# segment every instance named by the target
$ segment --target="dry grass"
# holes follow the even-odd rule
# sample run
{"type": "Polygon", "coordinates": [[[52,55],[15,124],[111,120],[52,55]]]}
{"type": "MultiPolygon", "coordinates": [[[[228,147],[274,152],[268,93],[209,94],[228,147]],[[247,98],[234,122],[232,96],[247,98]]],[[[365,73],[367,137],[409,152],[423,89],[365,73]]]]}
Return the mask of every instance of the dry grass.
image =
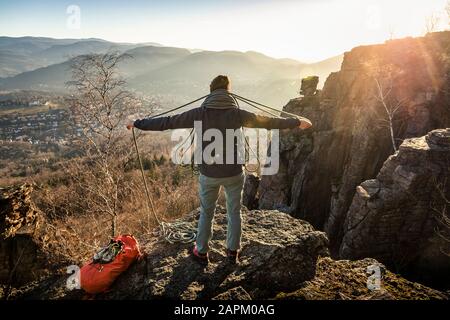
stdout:
{"type": "MultiPolygon", "coordinates": [[[[109,241],[111,226],[111,217],[94,207],[87,207],[82,204],[94,203],[85,198],[87,196],[75,181],[69,178],[62,171],[52,176],[51,183],[41,183],[34,196],[37,206],[46,214],[52,234],[58,244],[53,250],[67,260],[79,264],[88,260],[97,249],[109,241]]],[[[197,191],[197,178],[190,169],[176,166],[167,160],[165,163],[145,172],[150,191],[158,216],[165,221],[171,221],[192,210],[199,206],[197,191]]],[[[139,239],[146,239],[153,235],[157,224],[148,206],[140,170],[135,168],[125,173],[127,184],[121,192],[121,199],[116,221],[117,227],[116,234],[133,234],[139,239]]],[[[161,155],[157,153],[157,158],[161,155]]]]}
{"type": "MultiPolygon", "coordinates": [[[[2,169],[5,174],[1,179],[1,186],[27,182],[33,183],[37,185],[33,194],[33,199],[38,207],[45,213],[50,239],[51,251],[67,260],[77,264],[83,263],[90,259],[94,252],[109,241],[111,225],[111,217],[94,208],[82,205],[90,202],[83,191],[70,176],[83,174],[74,172],[67,174],[66,170],[70,161],[55,154],[46,154],[45,158],[51,158],[51,162],[36,162],[35,167],[39,167],[39,171],[29,171],[22,177],[18,177],[14,174],[24,166],[38,160],[44,154],[30,153],[29,158],[18,161],[5,160],[6,166],[2,169]]],[[[166,221],[171,221],[193,210],[199,206],[198,192],[198,176],[194,175],[189,167],[183,167],[172,164],[169,157],[171,146],[169,137],[167,133],[152,133],[146,135],[139,143],[142,149],[141,154],[144,159],[160,159],[163,155],[165,162],[145,171],[146,177],[158,216],[166,221]]],[[[117,234],[130,233],[143,241],[153,236],[157,224],[148,207],[140,171],[135,163],[134,167],[124,172],[127,182],[122,195],[117,217],[117,234]]],[[[218,202],[224,204],[224,197],[222,192],[218,202]]]]}

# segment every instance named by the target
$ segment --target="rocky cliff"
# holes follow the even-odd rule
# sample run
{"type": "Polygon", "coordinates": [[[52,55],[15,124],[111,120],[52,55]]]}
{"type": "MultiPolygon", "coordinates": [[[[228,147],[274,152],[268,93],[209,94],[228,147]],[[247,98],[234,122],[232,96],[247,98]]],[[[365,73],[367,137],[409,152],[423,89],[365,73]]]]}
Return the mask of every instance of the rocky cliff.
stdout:
{"type": "Polygon", "coordinates": [[[387,263],[398,270],[406,270],[417,279],[443,287],[450,285],[450,240],[450,227],[445,220],[448,215],[450,192],[448,185],[450,176],[450,129],[433,130],[423,137],[404,140],[397,153],[389,157],[375,179],[367,180],[357,187],[352,203],[346,215],[343,240],[340,249],[340,256],[344,258],[357,259],[368,257],[376,258],[387,263]]]}
{"type": "MultiPolygon", "coordinates": [[[[299,130],[282,132],[280,150],[281,156],[279,173],[272,176],[263,176],[261,180],[252,183],[250,189],[257,189],[255,198],[246,201],[261,209],[277,208],[294,216],[309,221],[315,228],[325,231],[330,239],[332,256],[338,257],[344,235],[348,233],[344,226],[358,186],[364,181],[375,178],[388,157],[394,154],[393,139],[397,148],[405,139],[423,136],[433,129],[450,127],[450,32],[439,32],[420,38],[409,38],[390,41],[384,44],[358,47],[346,53],[340,71],[329,75],[321,92],[315,91],[315,78],[306,79],[302,84],[302,97],[291,100],[283,109],[310,118],[314,124],[313,128],[303,132],[299,130]],[[390,110],[398,109],[392,114],[386,113],[385,105],[390,110]],[[389,124],[389,115],[393,118],[389,124]],[[390,126],[393,130],[391,137],[390,126]]],[[[364,251],[367,256],[376,256],[376,247],[364,251]]],[[[434,193],[432,186],[421,193],[434,193]]],[[[354,205],[350,213],[353,217],[357,209],[354,205]]],[[[434,166],[429,160],[425,165],[434,166]]],[[[381,223],[390,224],[388,219],[381,223]]],[[[385,242],[393,240],[385,238],[385,242]]],[[[347,252],[342,248],[341,253],[347,252]]],[[[415,218],[411,217],[411,224],[415,218]]]]}

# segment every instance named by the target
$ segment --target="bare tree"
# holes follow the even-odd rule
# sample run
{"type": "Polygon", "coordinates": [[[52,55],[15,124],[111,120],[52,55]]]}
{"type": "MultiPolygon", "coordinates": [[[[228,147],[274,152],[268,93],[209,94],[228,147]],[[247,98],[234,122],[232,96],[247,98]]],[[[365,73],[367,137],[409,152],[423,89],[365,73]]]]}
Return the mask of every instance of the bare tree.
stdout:
{"type": "Polygon", "coordinates": [[[448,23],[450,26],[450,0],[448,2],[447,0],[446,8],[445,8],[447,16],[448,23]]]}
{"type": "Polygon", "coordinates": [[[373,96],[378,103],[375,109],[377,115],[377,119],[381,124],[382,127],[388,128],[391,140],[392,148],[395,153],[397,150],[394,123],[397,113],[401,110],[404,105],[404,99],[396,99],[393,93],[395,81],[394,76],[400,73],[400,70],[391,65],[385,65],[381,66],[376,62],[367,63],[368,69],[369,77],[373,79],[375,86],[375,92],[373,96]]]}
{"type": "Polygon", "coordinates": [[[436,13],[432,13],[426,18],[425,27],[425,32],[427,33],[431,33],[437,31],[439,25],[440,19],[439,15],[436,13]]]}
{"type": "Polygon", "coordinates": [[[82,131],[82,137],[79,146],[83,153],[83,157],[74,161],[68,165],[68,171],[72,173],[72,178],[83,194],[80,206],[92,213],[110,216],[111,221],[111,235],[115,235],[117,227],[117,216],[121,202],[127,189],[127,182],[124,176],[124,168],[131,158],[130,140],[124,129],[127,116],[134,113],[142,106],[142,102],[129,91],[125,89],[125,82],[118,73],[118,64],[128,56],[117,53],[108,53],[104,54],[91,54],[79,56],[73,59],[71,64],[72,80],[67,84],[76,90],[70,101],[71,105],[71,113],[77,128],[82,131]]]}

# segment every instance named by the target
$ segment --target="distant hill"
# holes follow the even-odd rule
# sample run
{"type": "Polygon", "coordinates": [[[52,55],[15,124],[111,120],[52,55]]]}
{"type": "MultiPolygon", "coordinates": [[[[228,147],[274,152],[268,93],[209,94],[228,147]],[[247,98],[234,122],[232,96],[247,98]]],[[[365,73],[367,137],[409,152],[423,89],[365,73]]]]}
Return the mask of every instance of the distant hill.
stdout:
{"type": "Polygon", "coordinates": [[[85,39],[81,40],[69,39],[34,38],[30,37],[18,38],[0,37],[0,75],[5,76],[0,81],[0,90],[12,90],[16,89],[58,91],[65,90],[65,83],[70,80],[70,59],[75,56],[88,53],[102,53],[113,50],[127,53],[132,57],[120,64],[120,71],[127,78],[129,87],[145,94],[156,94],[176,103],[207,93],[210,80],[218,74],[226,74],[231,77],[233,90],[244,95],[281,107],[290,99],[297,96],[301,78],[308,75],[319,75],[322,84],[330,73],[340,69],[342,55],[312,64],[307,64],[291,59],[276,59],[254,51],[243,52],[235,51],[194,51],[182,48],[166,47],[160,45],[124,44],[113,43],[99,39],[85,39]]]}
{"type": "Polygon", "coordinates": [[[132,57],[123,61],[120,66],[122,73],[128,78],[134,78],[150,73],[155,70],[174,63],[192,54],[189,50],[180,48],[166,47],[147,46],[143,47],[135,48],[125,52],[132,57]]]}
{"type": "Polygon", "coordinates": [[[54,64],[63,62],[71,57],[82,54],[93,52],[101,53],[110,50],[124,51],[143,45],[139,44],[128,44],[114,43],[99,39],[58,39],[39,37],[21,37],[17,38],[11,37],[0,37],[0,77],[10,77],[26,71],[31,71],[41,67],[45,67],[54,64]]]}
{"type": "Polygon", "coordinates": [[[201,51],[183,57],[172,63],[142,74],[129,80],[129,85],[142,92],[163,94],[176,99],[178,95],[184,99],[192,99],[208,92],[208,85],[212,78],[220,73],[230,76],[232,83],[232,90],[259,100],[263,99],[268,103],[280,106],[296,95],[299,85],[299,75],[304,64],[294,61],[277,60],[258,53],[251,52],[225,51],[216,52],[210,51],[201,51]]]}
{"type": "Polygon", "coordinates": [[[6,90],[18,89],[27,90],[45,90],[50,91],[55,90],[60,91],[65,89],[65,84],[70,78],[70,60],[62,63],[53,64],[49,66],[36,69],[35,70],[21,73],[13,77],[5,78],[0,80],[0,88],[6,90]]]}

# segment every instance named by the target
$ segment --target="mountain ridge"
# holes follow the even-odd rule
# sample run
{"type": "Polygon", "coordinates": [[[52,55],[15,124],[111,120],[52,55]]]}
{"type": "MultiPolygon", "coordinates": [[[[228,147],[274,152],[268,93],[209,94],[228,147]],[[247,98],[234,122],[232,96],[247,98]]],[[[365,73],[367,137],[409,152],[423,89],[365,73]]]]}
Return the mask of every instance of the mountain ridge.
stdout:
{"type": "Polygon", "coordinates": [[[312,64],[306,64],[293,59],[277,59],[255,51],[242,52],[235,50],[212,51],[204,50],[194,52],[185,48],[136,44],[119,44],[97,39],[74,40],[70,38],[59,43],[56,39],[25,37],[16,39],[4,37],[0,39],[0,90],[22,90],[67,91],[66,82],[70,80],[70,59],[77,55],[115,51],[129,54],[134,58],[123,61],[118,70],[128,81],[130,89],[164,97],[171,101],[179,102],[202,95],[208,90],[209,81],[218,74],[227,74],[232,80],[232,86],[242,93],[276,106],[280,106],[297,94],[301,77],[317,73],[324,80],[330,73],[339,69],[342,59],[342,55],[312,64]]]}

